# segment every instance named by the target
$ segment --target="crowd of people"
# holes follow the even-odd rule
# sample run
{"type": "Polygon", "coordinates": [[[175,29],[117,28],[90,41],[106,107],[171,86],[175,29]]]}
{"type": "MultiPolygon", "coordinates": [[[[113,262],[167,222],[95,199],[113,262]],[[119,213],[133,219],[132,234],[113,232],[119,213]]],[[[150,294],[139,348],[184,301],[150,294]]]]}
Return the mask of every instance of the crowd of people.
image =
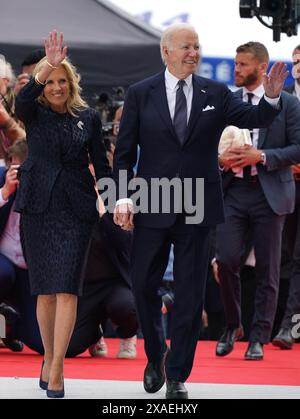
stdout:
{"type": "MultiPolygon", "coordinates": [[[[196,75],[201,53],[197,32],[189,25],[173,25],[162,34],[161,52],[166,68],[165,72],[129,87],[124,107],[116,111],[111,139],[104,141],[100,116],[83,98],[80,85],[80,75],[68,57],[62,34],[51,32],[42,49],[34,51],[23,60],[21,74],[16,78],[10,65],[0,54],[0,245],[0,313],[6,318],[6,336],[0,343],[13,351],[21,352],[25,345],[43,356],[39,385],[51,399],[64,397],[64,359],[88,351],[93,356],[107,356],[108,350],[104,337],[110,333],[120,338],[119,358],[135,359],[137,336],[143,337],[148,361],[144,375],[145,392],[155,393],[167,382],[167,399],[185,399],[189,396],[184,384],[192,369],[196,345],[199,339],[217,340],[216,355],[221,358],[231,353],[237,340],[247,340],[249,345],[244,359],[257,361],[265,359],[264,346],[270,342],[282,349],[292,349],[295,342],[293,316],[300,313],[300,225],[299,219],[300,180],[300,73],[294,84],[282,91],[287,73],[284,63],[276,63],[268,73],[269,55],[265,46],[258,42],[250,42],[237,47],[234,73],[237,91],[233,93],[226,86],[196,75]],[[204,178],[204,217],[200,224],[186,224],[186,211],[176,212],[178,202],[171,196],[169,213],[135,213],[130,194],[120,189],[113,215],[107,211],[96,185],[101,178],[112,178],[118,183],[120,171],[127,171],[127,182],[137,176],[150,183],[152,178],[183,179],[204,178]],[[218,155],[218,145],[223,130],[230,125],[250,129],[251,144],[229,147],[218,155]],[[171,348],[166,343],[166,338],[171,338],[171,348]]],[[[300,64],[300,45],[293,52],[294,68],[300,64]]],[[[197,194],[197,187],[193,184],[191,195],[197,194]]]]}

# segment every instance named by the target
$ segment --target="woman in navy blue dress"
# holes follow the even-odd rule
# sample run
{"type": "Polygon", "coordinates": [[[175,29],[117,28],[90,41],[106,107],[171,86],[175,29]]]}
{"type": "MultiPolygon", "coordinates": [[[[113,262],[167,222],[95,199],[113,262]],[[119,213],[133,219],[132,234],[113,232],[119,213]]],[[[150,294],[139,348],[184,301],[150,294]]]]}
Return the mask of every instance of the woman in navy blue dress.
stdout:
{"type": "Polygon", "coordinates": [[[64,397],[63,370],[65,356],[76,320],[77,300],[82,291],[83,274],[93,226],[99,217],[96,205],[97,198],[94,179],[89,171],[89,159],[93,163],[97,180],[111,175],[103,143],[101,122],[98,113],[89,107],[80,96],[80,77],[67,57],[67,47],[62,48],[63,36],[53,32],[45,42],[45,58],[40,61],[35,69],[34,78],[22,89],[17,98],[16,109],[18,116],[25,124],[29,151],[27,159],[20,168],[20,184],[16,200],[15,210],[21,213],[22,239],[28,267],[32,295],[38,295],[37,316],[45,352],[39,385],[47,391],[47,396],[53,398],[64,397]]]}

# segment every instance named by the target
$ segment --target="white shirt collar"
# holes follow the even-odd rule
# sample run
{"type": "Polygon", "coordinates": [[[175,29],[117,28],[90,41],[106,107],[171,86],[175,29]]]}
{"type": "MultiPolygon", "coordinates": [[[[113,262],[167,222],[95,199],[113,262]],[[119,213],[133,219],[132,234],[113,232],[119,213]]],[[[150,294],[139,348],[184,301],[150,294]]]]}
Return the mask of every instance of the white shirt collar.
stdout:
{"type": "Polygon", "coordinates": [[[265,92],[263,85],[262,83],[261,85],[256,88],[255,90],[251,91],[244,87],[243,88],[243,97],[246,97],[247,93],[251,93],[255,95],[254,96],[260,99],[264,96],[265,92]]]}
{"type": "MultiPolygon", "coordinates": [[[[167,86],[170,90],[177,90],[177,87],[179,79],[175,77],[175,76],[171,74],[168,68],[166,68],[165,74],[165,78],[167,86]]],[[[193,80],[193,76],[192,74],[186,78],[185,81],[189,89],[192,85],[193,80]]]]}

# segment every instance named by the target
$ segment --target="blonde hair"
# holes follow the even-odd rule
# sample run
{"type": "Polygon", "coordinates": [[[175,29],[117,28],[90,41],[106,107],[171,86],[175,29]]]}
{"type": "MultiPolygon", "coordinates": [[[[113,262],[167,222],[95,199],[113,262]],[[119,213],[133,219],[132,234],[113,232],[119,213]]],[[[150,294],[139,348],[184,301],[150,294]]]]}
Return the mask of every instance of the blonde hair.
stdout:
{"type": "MultiPolygon", "coordinates": [[[[75,67],[68,58],[65,58],[60,65],[63,67],[66,72],[67,76],[70,86],[70,93],[66,103],[67,111],[72,115],[76,117],[78,112],[88,108],[88,105],[81,96],[82,89],[79,84],[81,79],[80,75],[75,67]]],[[[33,75],[34,76],[39,73],[39,72],[44,65],[48,58],[44,57],[43,59],[39,61],[34,70],[33,75]]],[[[49,108],[49,103],[45,97],[43,93],[38,97],[38,102],[44,106],[49,108]]]]}

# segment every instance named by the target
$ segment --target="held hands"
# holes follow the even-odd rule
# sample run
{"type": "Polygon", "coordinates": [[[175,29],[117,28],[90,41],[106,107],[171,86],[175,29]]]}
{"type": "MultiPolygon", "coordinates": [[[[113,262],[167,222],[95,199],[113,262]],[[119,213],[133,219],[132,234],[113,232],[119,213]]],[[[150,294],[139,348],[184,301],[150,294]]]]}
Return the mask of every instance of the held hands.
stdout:
{"type": "Polygon", "coordinates": [[[227,148],[223,153],[219,155],[219,163],[220,165],[226,172],[236,166],[235,163],[237,156],[232,150],[232,148],[227,148]]]}
{"type": "Polygon", "coordinates": [[[45,48],[45,52],[49,66],[58,67],[61,63],[66,57],[67,53],[67,47],[62,47],[63,41],[63,35],[62,31],[59,36],[59,38],[57,33],[55,30],[49,34],[49,38],[44,41],[45,48]]]}
{"type": "Polygon", "coordinates": [[[281,62],[276,62],[272,67],[268,75],[266,73],[263,77],[263,82],[265,93],[268,98],[275,98],[279,97],[283,88],[286,79],[289,73],[287,70],[287,65],[281,62]]]}
{"type": "Polygon", "coordinates": [[[221,166],[223,166],[225,171],[238,167],[241,169],[247,166],[254,166],[259,163],[260,163],[261,159],[261,151],[249,145],[246,145],[242,147],[234,147],[227,149],[224,153],[220,155],[219,160],[221,166]]]}
{"type": "Polygon", "coordinates": [[[17,178],[18,170],[20,166],[18,165],[12,165],[7,172],[6,176],[6,180],[4,185],[2,189],[2,195],[4,200],[6,200],[15,192],[17,187],[19,184],[19,182],[17,178]]]}
{"type": "Polygon", "coordinates": [[[116,225],[120,226],[123,230],[128,231],[132,231],[134,227],[133,219],[134,215],[134,210],[132,205],[130,204],[119,204],[121,205],[116,205],[114,212],[114,221],[116,225]]]}
{"type": "Polygon", "coordinates": [[[222,154],[219,157],[220,164],[224,167],[225,171],[238,167],[241,169],[247,166],[257,165],[261,160],[261,151],[249,145],[246,145],[242,147],[235,147],[228,149],[222,154]]]}
{"type": "Polygon", "coordinates": [[[240,148],[235,148],[231,149],[232,153],[236,155],[235,165],[244,168],[242,167],[250,166],[258,164],[261,160],[261,151],[251,146],[247,145],[244,146],[240,148]]]}

